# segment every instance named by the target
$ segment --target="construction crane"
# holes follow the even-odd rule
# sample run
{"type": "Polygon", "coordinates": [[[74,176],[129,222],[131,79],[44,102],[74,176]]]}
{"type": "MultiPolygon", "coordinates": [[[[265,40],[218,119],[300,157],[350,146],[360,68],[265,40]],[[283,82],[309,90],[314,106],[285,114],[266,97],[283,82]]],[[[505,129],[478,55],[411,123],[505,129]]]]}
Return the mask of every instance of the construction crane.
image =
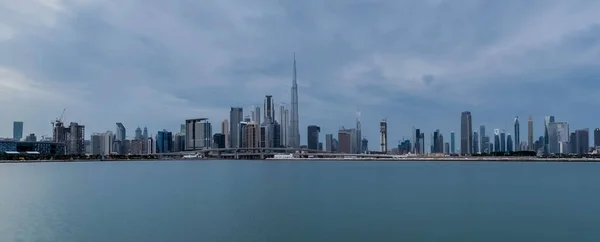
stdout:
{"type": "Polygon", "coordinates": [[[51,121],[52,126],[53,130],[55,126],[55,122],[58,126],[58,124],[62,124],[63,117],[66,110],[66,108],[64,108],[59,118],[56,118],[55,121],[51,121]]]}

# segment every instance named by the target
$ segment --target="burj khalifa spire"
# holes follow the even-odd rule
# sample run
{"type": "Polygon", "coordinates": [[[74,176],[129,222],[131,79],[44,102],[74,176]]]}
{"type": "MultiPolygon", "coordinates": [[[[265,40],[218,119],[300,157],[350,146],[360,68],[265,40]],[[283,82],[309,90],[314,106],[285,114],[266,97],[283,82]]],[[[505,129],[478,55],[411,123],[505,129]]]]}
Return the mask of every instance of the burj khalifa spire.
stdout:
{"type": "Polygon", "coordinates": [[[296,63],[295,54],[294,52],[293,69],[293,81],[291,91],[291,111],[290,120],[289,133],[288,135],[289,139],[288,143],[290,147],[295,148],[300,148],[299,122],[298,107],[298,91],[296,75],[296,63]]]}

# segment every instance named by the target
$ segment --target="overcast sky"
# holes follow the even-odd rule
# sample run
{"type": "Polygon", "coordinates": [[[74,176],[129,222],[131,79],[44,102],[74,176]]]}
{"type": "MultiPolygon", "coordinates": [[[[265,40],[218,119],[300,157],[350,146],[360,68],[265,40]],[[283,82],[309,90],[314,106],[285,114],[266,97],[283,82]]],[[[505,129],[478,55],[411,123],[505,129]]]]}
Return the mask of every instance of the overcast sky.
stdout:
{"type": "Polygon", "coordinates": [[[243,106],[246,116],[251,105],[262,105],[265,94],[273,95],[276,103],[289,103],[292,74],[292,55],[296,52],[298,68],[300,128],[302,143],[306,144],[306,125],[314,124],[322,127],[322,140],[326,133],[336,133],[339,126],[354,127],[356,111],[361,110],[363,131],[373,149],[378,147],[378,123],[383,117],[388,119],[390,145],[397,145],[397,140],[410,135],[413,126],[423,129],[428,137],[438,127],[447,138],[451,129],[459,133],[461,111],[472,111],[474,130],[484,123],[490,135],[494,128],[507,129],[511,134],[514,116],[521,117],[521,139],[526,140],[527,115],[534,116],[536,137],[543,134],[543,115],[555,115],[558,121],[569,121],[571,129],[600,127],[600,1],[512,0],[497,1],[457,0],[289,0],[173,0],[169,1],[147,0],[0,0],[0,136],[12,137],[12,121],[25,121],[25,134],[51,135],[51,122],[66,108],[65,119],[86,125],[86,135],[115,129],[115,121],[124,123],[130,137],[137,126],[147,126],[152,133],[164,129],[176,131],[186,118],[208,117],[213,121],[213,131],[220,131],[220,122],[229,117],[229,106],[243,106]]]}

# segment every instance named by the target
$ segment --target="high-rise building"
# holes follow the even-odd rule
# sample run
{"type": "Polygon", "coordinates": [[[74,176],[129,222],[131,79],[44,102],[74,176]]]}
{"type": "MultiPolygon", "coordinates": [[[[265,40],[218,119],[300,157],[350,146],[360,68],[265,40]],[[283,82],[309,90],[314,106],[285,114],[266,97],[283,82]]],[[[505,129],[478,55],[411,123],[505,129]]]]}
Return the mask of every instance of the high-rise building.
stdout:
{"type": "Polygon", "coordinates": [[[487,144],[485,142],[485,127],[484,125],[480,125],[479,134],[479,153],[486,153],[487,148],[487,144]]]}
{"type": "Polygon", "coordinates": [[[71,122],[67,132],[67,143],[66,147],[67,151],[67,154],[74,155],[85,155],[85,126],[79,124],[75,122],[71,122]]]}
{"type": "Polygon", "coordinates": [[[213,135],[213,143],[212,147],[221,149],[225,148],[225,135],[221,133],[217,133],[213,135]]]}
{"type": "Polygon", "coordinates": [[[172,151],[175,152],[179,152],[184,151],[186,150],[185,143],[186,138],[185,133],[185,127],[183,131],[183,132],[176,133],[173,138],[173,144],[172,151]]]}
{"type": "Polygon", "coordinates": [[[294,52],[293,71],[293,81],[291,91],[291,106],[290,123],[288,135],[289,136],[288,145],[293,148],[300,148],[299,122],[298,105],[298,94],[297,77],[295,53],[294,52]]]}
{"type": "Polygon", "coordinates": [[[387,153],[387,122],[384,118],[384,120],[380,121],[380,147],[381,147],[380,151],[384,153],[387,153]]]}
{"type": "Polygon", "coordinates": [[[529,116],[528,121],[528,150],[530,151],[534,151],[535,149],[534,145],[533,130],[533,121],[532,116],[529,116]]]}
{"type": "Polygon", "coordinates": [[[576,149],[577,150],[576,154],[588,154],[589,152],[589,128],[584,128],[586,129],[576,130],[576,142],[577,140],[576,149]]]}
{"type": "Polygon", "coordinates": [[[135,131],[135,140],[141,140],[143,136],[142,135],[142,131],[140,127],[138,126],[135,131]]]}
{"type": "Polygon", "coordinates": [[[343,128],[338,131],[338,152],[343,153],[349,154],[353,153],[352,146],[352,134],[354,133],[353,129],[345,129],[343,128]]]}
{"type": "Polygon", "coordinates": [[[264,119],[266,119],[262,122],[273,123],[275,120],[275,112],[274,103],[273,99],[271,95],[267,95],[265,96],[264,105],[264,119]]]}
{"type": "Polygon", "coordinates": [[[319,139],[320,127],[315,125],[309,125],[307,128],[307,143],[308,149],[310,149],[317,150],[318,148],[319,139]]]}
{"type": "Polygon", "coordinates": [[[513,141],[510,133],[508,133],[507,138],[507,153],[511,154],[514,150],[513,149],[513,141]]]}
{"type": "Polygon", "coordinates": [[[600,147],[600,128],[596,128],[595,130],[594,128],[594,147],[600,147]]]}
{"type": "Polygon", "coordinates": [[[520,140],[520,126],[518,116],[516,116],[514,120],[514,144],[516,145],[515,150],[516,151],[520,151],[520,146],[519,148],[520,140]]]}
{"type": "Polygon", "coordinates": [[[501,144],[500,135],[500,130],[498,129],[494,129],[494,152],[501,152],[501,147],[500,142],[501,144]]]}
{"type": "Polygon", "coordinates": [[[150,138],[149,136],[147,127],[144,127],[143,132],[143,138],[146,139],[150,138]]]}
{"type": "Polygon", "coordinates": [[[115,140],[123,142],[126,138],[126,130],[123,124],[119,122],[117,123],[116,124],[116,135],[115,140]]]}
{"type": "Polygon", "coordinates": [[[13,124],[13,139],[17,141],[20,141],[23,137],[23,131],[24,123],[21,121],[15,121],[13,124]]]}
{"type": "Polygon", "coordinates": [[[455,143],[455,133],[453,130],[450,134],[450,153],[452,154],[456,154],[455,143]]]}
{"type": "Polygon", "coordinates": [[[473,142],[472,133],[473,135],[472,128],[472,119],[471,112],[467,111],[463,112],[462,111],[461,118],[461,155],[468,155],[472,154],[472,146],[473,142]]]}
{"type": "Polygon", "coordinates": [[[561,151],[561,147],[568,142],[570,137],[569,126],[567,122],[553,122],[548,125],[548,154],[560,154],[567,153],[563,148],[561,151]]]}
{"type": "Polygon", "coordinates": [[[212,144],[212,127],[210,123],[207,118],[201,118],[197,119],[189,119],[185,121],[186,127],[186,150],[196,150],[200,149],[211,148],[212,144]]]}
{"type": "Polygon", "coordinates": [[[288,136],[289,116],[289,112],[286,108],[285,105],[281,105],[280,107],[279,118],[279,122],[280,142],[281,147],[288,147],[287,143],[288,141],[288,136]]]}
{"type": "Polygon", "coordinates": [[[360,111],[357,111],[356,116],[356,128],[355,126],[356,132],[356,141],[354,141],[358,144],[356,146],[357,148],[357,152],[355,153],[363,153],[362,139],[361,120],[361,115],[360,111]]]}
{"type": "Polygon", "coordinates": [[[156,153],[168,153],[173,151],[173,139],[172,132],[169,132],[165,130],[161,131],[158,131],[156,141],[156,153]]]}
{"type": "Polygon", "coordinates": [[[472,138],[473,136],[473,148],[472,150],[473,154],[480,153],[479,148],[479,136],[477,132],[474,132],[472,138]]]}
{"type": "Polygon", "coordinates": [[[325,151],[330,152],[334,151],[333,150],[333,135],[331,134],[326,134],[325,139],[325,151]]]}
{"type": "Polygon", "coordinates": [[[230,148],[230,144],[229,139],[230,141],[229,125],[229,121],[226,119],[222,121],[221,126],[221,135],[222,133],[224,137],[225,147],[223,148],[230,148]]]}
{"type": "Polygon", "coordinates": [[[500,151],[504,153],[506,153],[507,152],[506,147],[506,134],[504,130],[502,130],[500,134],[500,151]]]}
{"type": "Polygon", "coordinates": [[[548,153],[549,133],[548,135],[548,132],[549,124],[555,122],[555,120],[554,116],[546,116],[544,120],[545,121],[544,124],[545,129],[544,134],[544,153],[548,153]]]}
{"type": "Polygon", "coordinates": [[[236,148],[240,147],[241,141],[239,125],[243,120],[243,109],[240,107],[231,107],[230,114],[230,126],[229,124],[230,132],[230,148],[236,148]]]}
{"type": "MultiPolygon", "coordinates": [[[[261,120],[261,111],[260,106],[253,105],[250,111],[250,115],[251,121],[258,124],[262,124],[261,120]]],[[[265,114],[266,116],[266,113],[265,114]]]]}
{"type": "Polygon", "coordinates": [[[572,154],[576,154],[578,153],[577,142],[577,136],[576,132],[572,132],[573,133],[570,133],[569,141],[570,139],[569,148],[569,153],[572,154]]]}
{"type": "Polygon", "coordinates": [[[361,153],[368,153],[368,140],[365,138],[364,137],[361,141],[361,150],[360,148],[361,153]]]}

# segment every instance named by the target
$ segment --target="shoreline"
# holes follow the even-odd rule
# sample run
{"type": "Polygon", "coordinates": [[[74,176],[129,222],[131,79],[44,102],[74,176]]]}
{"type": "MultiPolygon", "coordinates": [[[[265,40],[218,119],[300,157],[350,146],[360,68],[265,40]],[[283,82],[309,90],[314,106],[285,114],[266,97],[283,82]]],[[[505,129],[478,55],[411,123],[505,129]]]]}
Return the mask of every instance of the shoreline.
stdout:
{"type": "MultiPolygon", "coordinates": [[[[404,157],[400,158],[351,158],[347,159],[341,158],[272,158],[253,160],[258,161],[262,160],[267,161],[377,161],[387,161],[391,162],[398,161],[435,162],[443,162],[447,161],[452,162],[600,162],[600,158],[550,158],[528,157],[404,157]]],[[[204,158],[197,159],[93,159],[71,160],[0,160],[0,164],[5,163],[58,163],[81,162],[137,162],[160,161],[209,161],[230,160],[232,159],[204,158]]]]}

